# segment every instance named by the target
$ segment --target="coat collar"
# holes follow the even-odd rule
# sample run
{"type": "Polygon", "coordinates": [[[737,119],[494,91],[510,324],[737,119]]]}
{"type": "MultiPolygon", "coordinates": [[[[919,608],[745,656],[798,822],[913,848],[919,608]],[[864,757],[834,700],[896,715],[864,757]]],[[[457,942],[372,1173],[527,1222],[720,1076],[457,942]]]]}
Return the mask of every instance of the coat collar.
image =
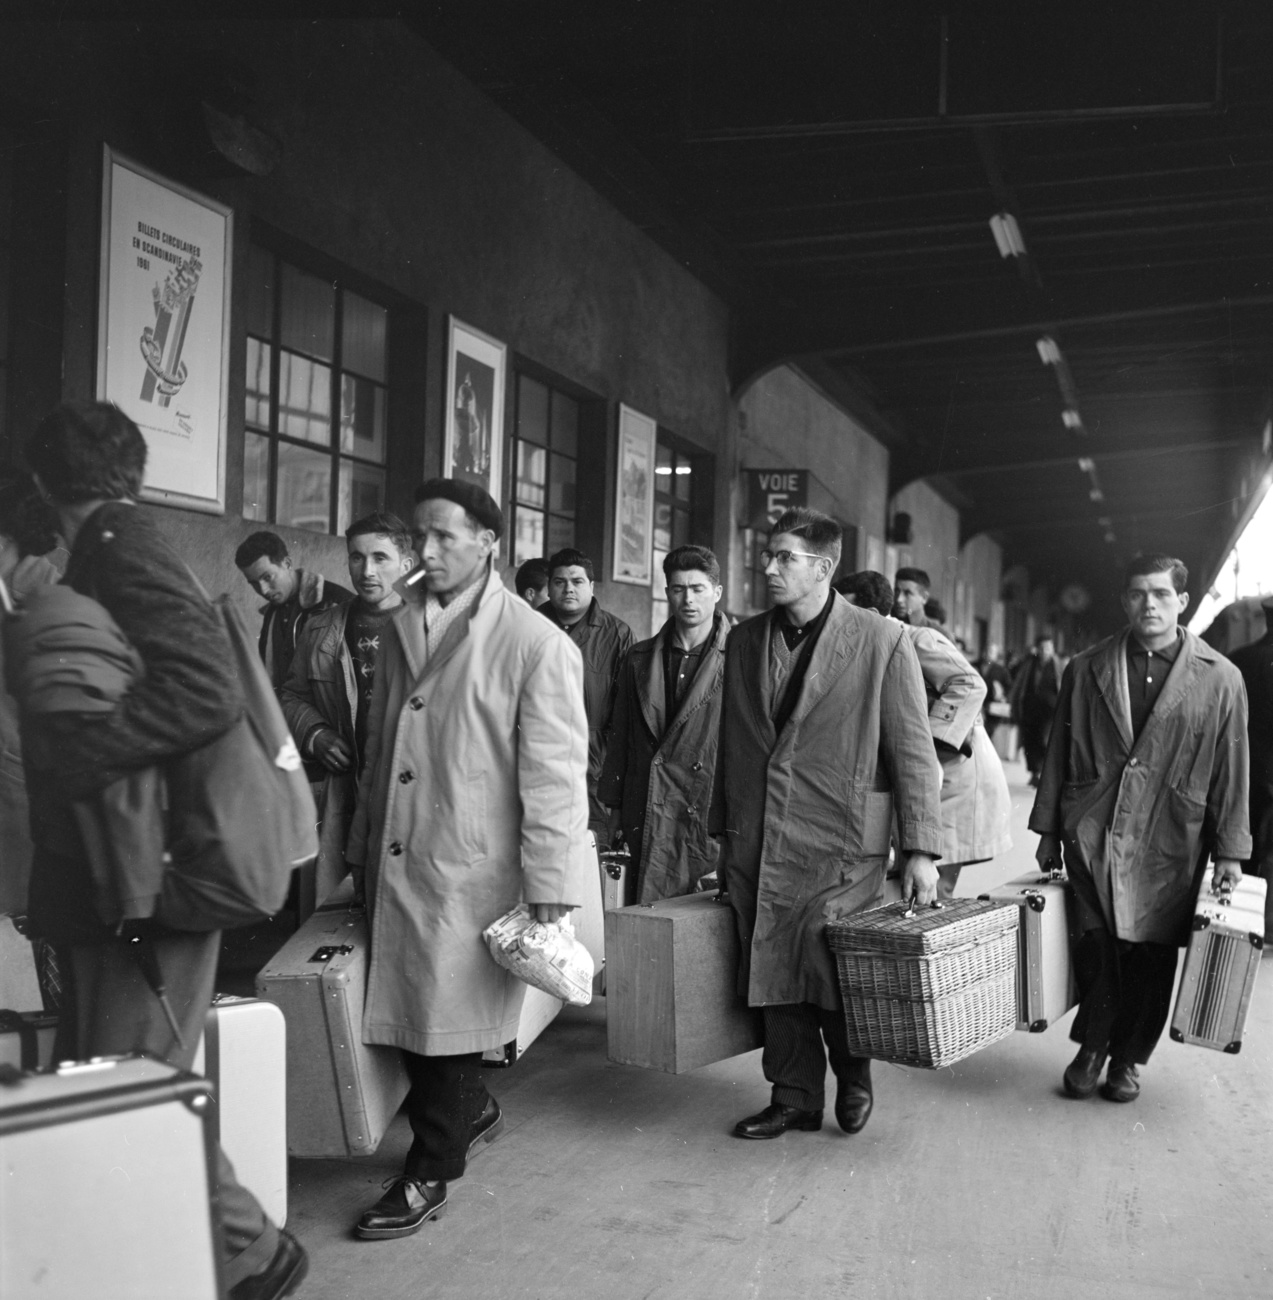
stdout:
{"type": "Polygon", "coordinates": [[[465,612],[464,616],[450,630],[438,652],[430,660],[427,653],[424,618],[428,593],[421,577],[410,583],[411,574],[406,575],[395,584],[404,601],[392,620],[401,642],[411,676],[417,685],[447,661],[467,636],[473,619],[504,587],[495,570],[493,556],[487,562],[487,569],[482,590],[465,612]]]}
{"type": "Polygon", "coordinates": [[[540,612],[569,636],[584,627],[594,627],[600,624],[602,620],[600,607],[597,599],[594,595],[582,619],[568,626],[560,621],[557,612],[550,602],[546,603],[540,608],[540,612]]]}
{"type": "Polygon", "coordinates": [[[703,659],[677,714],[669,725],[665,717],[666,685],[664,653],[674,625],[670,618],[648,644],[649,663],[645,671],[637,676],[636,687],[643,718],[652,735],[659,741],[666,730],[680,729],[688,718],[704,701],[715,685],[716,667],[723,659],[725,643],[729,629],[727,621],[718,611],[714,617],[713,630],[703,648],[703,659]]]}
{"type": "MultiPolygon", "coordinates": [[[[836,593],[824,626],[813,647],[799,699],[790,719],[790,723],[799,723],[831,688],[845,670],[849,660],[855,652],[860,633],[860,619],[880,617],[873,612],[858,610],[836,593]]],[[[771,622],[771,637],[775,629],[771,622]]]]}
{"type": "MultiPolygon", "coordinates": [[[[313,609],[322,601],[325,588],[325,579],[321,573],[302,569],[296,569],[297,583],[294,595],[301,610],[313,609]]],[[[264,615],[274,608],[280,608],[268,601],[259,607],[259,612],[264,615]]]]}

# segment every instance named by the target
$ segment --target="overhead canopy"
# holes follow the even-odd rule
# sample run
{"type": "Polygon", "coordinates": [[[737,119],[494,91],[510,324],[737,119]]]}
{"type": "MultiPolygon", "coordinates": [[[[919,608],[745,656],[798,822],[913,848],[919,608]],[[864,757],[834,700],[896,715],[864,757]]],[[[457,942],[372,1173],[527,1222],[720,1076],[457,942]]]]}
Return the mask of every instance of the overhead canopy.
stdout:
{"type": "Polygon", "coordinates": [[[535,4],[474,0],[411,21],[432,44],[729,301],[737,320],[733,379],[738,390],[774,364],[794,360],[848,407],[864,412],[891,448],[893,489],[923,477],[961,509],[965,536],[987,531],[1055,593],[1076,583],[1094,598],[1087,617],[1097,629],[1116,620],[1117,572],[1131,553],[1158,549],[1189,564],[1195,596],[1216,571],[1268,465],[1269,366],[1273,343],[1273,6],[1254,5],[1221,21],[1213,4],[1083,6],[1080,18],[1061,6],[929,6],[882,0],[855,3],[542,0],[535,4]]]}

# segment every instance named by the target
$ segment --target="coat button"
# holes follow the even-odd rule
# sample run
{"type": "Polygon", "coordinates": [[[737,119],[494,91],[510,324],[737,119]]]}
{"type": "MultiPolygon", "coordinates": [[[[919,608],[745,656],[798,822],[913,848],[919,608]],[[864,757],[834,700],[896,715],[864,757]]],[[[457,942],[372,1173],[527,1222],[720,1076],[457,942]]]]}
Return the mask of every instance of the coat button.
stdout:
{"type": "Polygon", "coordinates": [[[389,845],[388,851],[391,856],[400,856],[403,852],[403,846],[401,842],[395,841],[389,845]]]}
{"type": "Polygon", "coordinates": [[[1139,765],[1139,760],[1134,757],[1129,760],[1129,767],[1134,768],[1139,765]]]}
{"type": "Polygon", "coordinates": [[[405,785],[415,779],[415,773],[409,770],[405,770],[400,773],[398,778],[400,782],[405,785]]]}
{"type": "Polygon", "coordinates": [[[704,764],[700,761],[696,761],[692,766],[692,770],[696,772],[702,770],[704,764]]]}
{"type": "Polygon", "coordinates": [[[422,698],[418,697],[412,697],[409,701],[409,707],[414,711],[418,711],[424,707],[424,702],[422,698]]]}

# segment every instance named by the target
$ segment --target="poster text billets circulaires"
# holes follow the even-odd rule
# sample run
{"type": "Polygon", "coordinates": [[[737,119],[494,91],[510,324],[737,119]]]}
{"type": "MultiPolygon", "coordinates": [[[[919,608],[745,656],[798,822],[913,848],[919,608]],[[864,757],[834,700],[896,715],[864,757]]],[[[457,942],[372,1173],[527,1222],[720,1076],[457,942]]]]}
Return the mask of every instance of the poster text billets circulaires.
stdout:
{"type": "Polygon", "coordinates": [[[149,269],[149,256],[176,264],[182,264],[192,256],[201,260],[201,247],[140,221],[137,224],[138,235],[132,237],[132,247],[146,256],[137,257],[137,265],[143,269],[149,269]]]}

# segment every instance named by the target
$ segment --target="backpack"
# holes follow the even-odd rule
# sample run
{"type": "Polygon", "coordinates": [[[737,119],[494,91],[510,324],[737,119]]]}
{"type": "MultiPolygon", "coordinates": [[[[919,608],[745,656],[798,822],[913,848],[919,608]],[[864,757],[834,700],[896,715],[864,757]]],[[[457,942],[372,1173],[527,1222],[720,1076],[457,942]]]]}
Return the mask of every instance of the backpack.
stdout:
{"type": "MultiPolygon", "coordinates": [[[[317,812],[302,762],[243,616],[227,594],[212,601],[227,634],[245,699],[243,715],[225,734],[165,765],[168,800],[168,860],[155,918],[173,929],[199,932],[248,925],[273,915],[285,902],[293,869],[315,859],[318,851],[317,812]]],[[[196,589],[208,596],[191,573],[196,589]]]]}

